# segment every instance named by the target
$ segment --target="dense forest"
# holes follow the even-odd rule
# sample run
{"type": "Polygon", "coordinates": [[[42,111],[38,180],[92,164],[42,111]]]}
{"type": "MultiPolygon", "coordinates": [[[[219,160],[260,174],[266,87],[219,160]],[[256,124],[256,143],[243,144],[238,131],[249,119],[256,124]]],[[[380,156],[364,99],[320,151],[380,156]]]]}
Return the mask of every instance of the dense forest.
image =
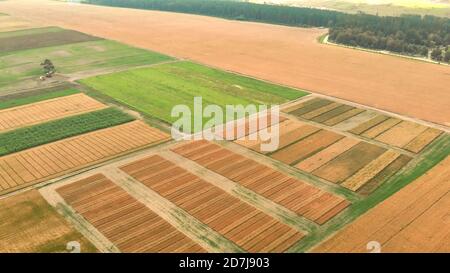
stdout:
{"type": "Polygon", "coordinates": [[[450,62],[450,19],[432,16],[406,15],[398,17],[386,17],[364,14],[348,14],[336,11],[251,3],[219,0],[88,0],[84,1],[93,4],[166,11],[196,14],[219,17],[230,19],[261,22],[293,26],[312,27],[326,27],[330,29],[329,36],[330,41],[346,45],[379,50],[385,50],[397,53],[416,56],[430,57],[436,61],[450,62]]]}

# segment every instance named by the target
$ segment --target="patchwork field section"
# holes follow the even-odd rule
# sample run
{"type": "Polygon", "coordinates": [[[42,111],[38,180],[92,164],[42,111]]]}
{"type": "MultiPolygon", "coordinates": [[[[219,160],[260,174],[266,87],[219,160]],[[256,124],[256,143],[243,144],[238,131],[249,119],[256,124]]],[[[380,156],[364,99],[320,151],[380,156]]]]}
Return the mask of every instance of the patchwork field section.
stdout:
{"type": "Polygon", "coordinates": [[[93,40],[89,41],[63,44],[54,46],[36,47],[24,50],[18,50],[6,52],[0,55],[0,94],[10,94],[15,93],[19,90],[38,88],[49,85],[53,82],[63,81],[68,79],[65,77],[85,77],[94,73],[103,73],[112,72],[117,69],[123,69],[131,67],[147,65],[172,60],[172,58],[161,54],[132,47],[112,41],[106,40],[93,40]],[[39,76],[43,75],[43,70],[40,65],[46,59],[50,59],[54,65],[57,73],[51,78],[44,81],[39,80],[39,76]]]}
{"type": "Polygon", "coordinates": [[[204,141],[194,141],[171,149],[176,153],[181,155],[212,171],[217,173],[262,196],[306,218],[319,224],[323,224],[351,204],[348,201],[335,195],[319,189],[304,182],[286,175],[269,167],[210,142],[204,141]]]}
{"type": "Polygon", "coordinates": [[[101,109],[107,106],[81,93],[54,99],[39,102],[17,107],[1,110],[0,111],[0,132],[6,131],[43,122],[87,112],[101,109]]]}
{"type": "Polygon", "coordinates": [[[24,30],[20,30],[12,32],[0,33],[0,52],[16,51],[43,47],[56,46],[74,43],[98,40],[99,38],[75,31],[71,30],[66,30],[54,27],[48,27],[46,28],[37,28],[24,30]]]}
{"type": "Polygon", "coordinates": [[[148,126],[144,123],[140,121],[134,121],[125,124],[92,132],[40,146],[2,157],[0,157],[0,194],[24,187],[52,178],[62,175],[68,172],[78,170],[88,166],[149,145],[159,143],[169,139],[168,135],[158,130],[148,126]]]}
{"type": "Polygon", "coordinates": [[[302,122],[290,119],[285,119],[279,125],[279,143],[278,150],[270,152],[261,151],[261,140],[251,140],[247,137],[236,140],[235,143],[266,155],[272,158],[297,168],[302,171],[309,173],[326,180],[362,194],[370,194],[386,180],[406,165],[412,158],[407,155],[369,143],[359,139],[346,136],[302,122]]]}
{"type": "Polygon", "coordinates": [[[450,156],[422,176],[369,211],[314,249],[313,252],[367,252],[366,246],[369,241],[378,241],[381,245],[381,252],[450,252],[450,216],[449,212],[450,204],[450,156]]]}
{"type": "Polygon", "coordinates": [[[65,221],[46,201],[36,190],[33,190],[22,193],[0,200],[0,253],[38,252],[66,252],[67,243],[71,241],[76,241],[80,243],[81,252],[96,252],[95,247],[85,238],[65,221]]]}
{"type": "Polygon", "coordinates": [[[178,252],[205,252],[202,247],[193,241],[147,207],[135,199],[122,189],[102,175],[98,174],[90,177],[70,184],[57,189],[57,191],[74,210],[81,215],[115,245],[123,252],[148,252],[152,253],[159,252],[165,253],[178,252]]]}
{"type": "Polygon", "coordinates": [[[419,153],[444,132],[440,130],[390,116],[375,111],[363,109],[337,102],[327,99],[315,97],[293,106],[287,107],[284,111],[299,118],[329,126],[339,130],[350,132],[361,137],[378,141],[382,143],[404,149],[413,153],[419,153]]]}
{"type": "Polygon", "coordinates": [[[154,155],[122,167],[120,168],[131,176],[196,218],[243,249],[248,252],[283,252],[303,237],[303,234],[271,217],[215,186],[207,182],[158,155],[154,155]]]}
{"type": "Polygon", "coordinates": [[[202,97],[203,106],[214,104],[223,108],[227,105],[272,104],[277,104],[301,97],[308,93],[298,90],[280,86],[207,67],[205,66],[185,61],[181,61],[144,68],[140,68],[106,75],[102,75],[80,80],[80,82],[133,108],[169,123],[175,122],[179,118],[171,116],[172,107],[176,105],[186,105],[193,109],[194,97],[202,97]]]}

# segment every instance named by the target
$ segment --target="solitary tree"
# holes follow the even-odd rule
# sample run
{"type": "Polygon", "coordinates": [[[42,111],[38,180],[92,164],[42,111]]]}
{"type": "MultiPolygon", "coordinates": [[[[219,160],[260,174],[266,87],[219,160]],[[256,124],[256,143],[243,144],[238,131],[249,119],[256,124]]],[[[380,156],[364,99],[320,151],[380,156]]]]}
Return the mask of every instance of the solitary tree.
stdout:
{"type": "Polygon", "coordinates": [[[50,76],[55,72],[55,68],[53,64],[50,59],[45,59],[40,65],[43,67],[45,75],[48,77],[52,77],[50,76]]]}

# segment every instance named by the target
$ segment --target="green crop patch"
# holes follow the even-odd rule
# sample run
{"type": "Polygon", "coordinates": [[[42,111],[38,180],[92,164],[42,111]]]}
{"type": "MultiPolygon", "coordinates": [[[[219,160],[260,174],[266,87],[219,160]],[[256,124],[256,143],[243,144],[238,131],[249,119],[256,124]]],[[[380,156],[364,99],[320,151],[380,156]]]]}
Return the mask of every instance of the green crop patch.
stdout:
{"type": "Polygon", "coordinates": [[[91,41],[101,39],[80,32],[49,27],[50,28],[40,28],[24,30],[14,31],[11,33],[6,32],[0,35],[0,51],[3,54],[10,51],[17,51],[29,49],[68,44],[82,42],[91,41]]]}
{"type": "Polygon", "coordinates": [[[49,92],[30,96],[10,99],[8,99],[4,101],[0,101],[0,110],[15,107],[33,103],[46,100],[65,96],[72,95],[78,93],[80,93],[80,91],[76,89],[64,89],[64,90],[49,92]]]}
{"type": "Polygon", "coordinates": [[[49,59],[55,67],[57,73],[66,74],[70,74],[79,72],[88,73],[92,71],[104,71],[108,72],[113,69],[124,69],[137,66],[148,65],[170,60],[173,58],[157,53],[132,47],[112,41],[104,40],[92,41],[68,44],[56,46],[10,52],[4,53],[0,53],[0,93],[8,93],[12,90],[28,89],[35,88],[42,84],[39,79],[44,73],[40,63],[45,59],[49,59]]]}
{"type": "Polygon", "coordinates": [[[230,73],[214,69],[190,62],[177,62],[168,64],[163,64],[147,68],[137,69],[84,79],[80,82],[106,95],[139,111],[169,123],[173,123],[177,119],[171,116],[172,108],[177,105],[186,105],[193,109],[194,97],[202,97],[203,105],[215,104],[223,108],[227,105],[244,105],[253,104],[258,105],[262,104],[266,105],[279,104],[306,95],[306,92],[276,85],[230,73]]]}
{"type": "Polygon", "coordinates": [[[117,125],[132,121],[134,118],[125,113],[115,108],[108,108],[102,110],[65,118],[15,130],[0,134],[0,156],[9,154],[27,149],[66,138],[117,125]]]}

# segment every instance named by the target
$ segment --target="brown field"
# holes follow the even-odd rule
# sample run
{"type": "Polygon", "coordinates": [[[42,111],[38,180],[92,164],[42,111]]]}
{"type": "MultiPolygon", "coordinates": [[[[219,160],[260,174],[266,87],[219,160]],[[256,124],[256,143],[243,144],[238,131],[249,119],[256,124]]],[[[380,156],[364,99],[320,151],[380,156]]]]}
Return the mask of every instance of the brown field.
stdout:
{"type": "Polygon", "coordinates": [[[362,168],[387,150],[369,143],[361,142],[349,150],[343,153],[336,158],[330,162],[319,168],[313,172],[313,174],[334,183],[341,183],[352,175],[357,171],[362,168]]]}
{"type": "Polygon", "coordinates": [[[344,137],[344,136],[335,133],[330,131],[325,130],[321,130],[316,133],[310,136],[272,154],[271,157],[287,164],[292,164],[304,159],[308,157],[326,147],[336,142],[344,137]]]}
{"type": "Polygon", "coordinates": [[[354,128],[348,131],[350,132],[358,135],[372,128],[373,127],[378,126],[378,125],[383,123],[390,118],[384,115],[378,115],[373,118],[367,121],[360,124],[354,128]]]}
{"type": "Polygon", "coordinates": [[[389,130],[382,134],[377,137],[376,140],[391,145],[398,147],[402,147],[406,145],[423,132],[428,128],[425,126],[410,122],[407,121],[403,121],[389,130]]]}
{"type": "Polygon", "coordinates": [[[384,183],[386,180],[392,176],[406,165],[412,158],[408,156],[404,155],[401,155],[389,165],[375,176],[358,189],[357,192],[363,195],[367,195],[371,194],[374,190],[384,183]]]}
{"type": "Polygon", "coordinates": [[[81,248],[81,252],[96,252],[95,247],[65,221],[45,200],[36,189],[0,200],[0,253],[10,252],[14,253],[25,252],[66,252],[67,243],[73,241],[79,241],[81,248]]]}
{"type": "Polygon", "coordinates": [[[202,16],[163,12],[84,5],[77,5],[56,1],[17,0],[17,1],[0,1],[0,10],[6,13],[38,22],[67,28],[153,50],[174,56],[194,60],[202,63],[279,83],[333,96],[390,111],[446,125],[450,124],[450,108],[447,104],[450,100],[448,67],[403,58],[333,46],[318,43],[317,37],[325,33],[326,29],[300,28],[226,20],[202,16]]]}
{"type": "Polygon", "coordinates": [[[341,185],[353,191],[357,191],[361,187],[367,182],[374,177],[399,157],[401,155],[397,152],[392,150],[388,150],[376,159],[372,161],[357,172],[352,176],[343,182],[341,185]]]}
{"type": "Polygon", "coordinates": [[[381,123],[367,130],[360,135],[369,138],[374,138],[388,130],[396,125],[402,121],[396,118],[389,118],[381,123]]]}
{"type": "Polygon", "coordinates": [[[327,148],[316,154],[303,161],[296,165],[298,169],[308,172],[312,172],[335,158],[344,152],[348,150],[358,144],[359,142],[358,140],[350,138],[344,138],[331,145],[327,148]]]}
{"type": "Polygon", "coordinates": [[[219,188],[203,180],[173,163],[157,155],[153,155],[120,168],[125,172],[165,198],[190,214],[246,251],[251,252],[284,252],[305,235],[267,215],[219,188]]]}
{"type": "Polygon", "coordinates": [[[22,127],[40,123],[61,118],[75,115],[104,108],[108,107],[107,106],[95,100],[90,97],[80,93],[73,95],[48,100],[3,110],[0,110],[0,132],[16,129],[22,127]]]}
{"type": "Polygon", "coordinates": [[[449,212],[450,202],[450,156],[421,177],[375,207],[313,250],[313,252],[367,252],[366,244],[372,240],[381,243],[381,252],[450,252],[450,216],[449,212]]]}
{"type": "Polygon", "coordinates": [[[293,178],[271,168],[229,150],[207,141],[197,141],[178,146],[171,150],[189,159],[206,168],[223,176],[260,195],[302,216],[319,224],[323,224],[336,215],[350,204],[347,200],[314,187],[297,179],[293,178]]]}
{"type": "Polygon", "coordinates": [[[324,124],[329,126],[333,126],[353,117],[365,111],[365,110],[356,108],[331,118],[323,123],[324,124]]]}
{"type": "Polygon", "coordinates": [[[429,128],[423,132],[409,143],[402,148],[415,153],[419,153],[422,150],[430,143],[440,135],[442,134],[442,131],[433,128],[429,128]]]}
{"type": "Polygon", "coordinates": [[[39,26],[38,24],[29,22],[29,21],[24,20],[17,18],[16,18],[9,16],[0,16],[0,32],[14,31],[23,29],[34,28],[39,26]]]}
{"type": "Polygon", "coordinates": [[[79,170],[90,165],[101,162],[134,150],[169,139],[168,135],[158,130],[148,126],[144,123],[140,121],[134,121],[129,123],[80,135],[30,149],[6,156],[0,157],[0,194],[2,194],[62,175],[71,171],[79,170]]]}
{"type": "Polygon", "coordinates": [[[55,46],[73,43],[89,41],[97,40],[100,39],[86,34],[75,31],[69,30],[62,30],[57,32],[51,32],[32,34],[25,35],[13,37],[0,38],[0,51],[4,52],[29,49],[43,47],[55,46]]]}
{"type": "Polygon", "coordinates": [[[176,252],[206,252],[203,248],[175,228],[147,207],[135,199],[118,186],[102,175],[98,174],[62,187],[56,190],[74,210],[81,215],[123,252],[148,252],[152,253],[159,252],[165,253],[176,252]]]}

